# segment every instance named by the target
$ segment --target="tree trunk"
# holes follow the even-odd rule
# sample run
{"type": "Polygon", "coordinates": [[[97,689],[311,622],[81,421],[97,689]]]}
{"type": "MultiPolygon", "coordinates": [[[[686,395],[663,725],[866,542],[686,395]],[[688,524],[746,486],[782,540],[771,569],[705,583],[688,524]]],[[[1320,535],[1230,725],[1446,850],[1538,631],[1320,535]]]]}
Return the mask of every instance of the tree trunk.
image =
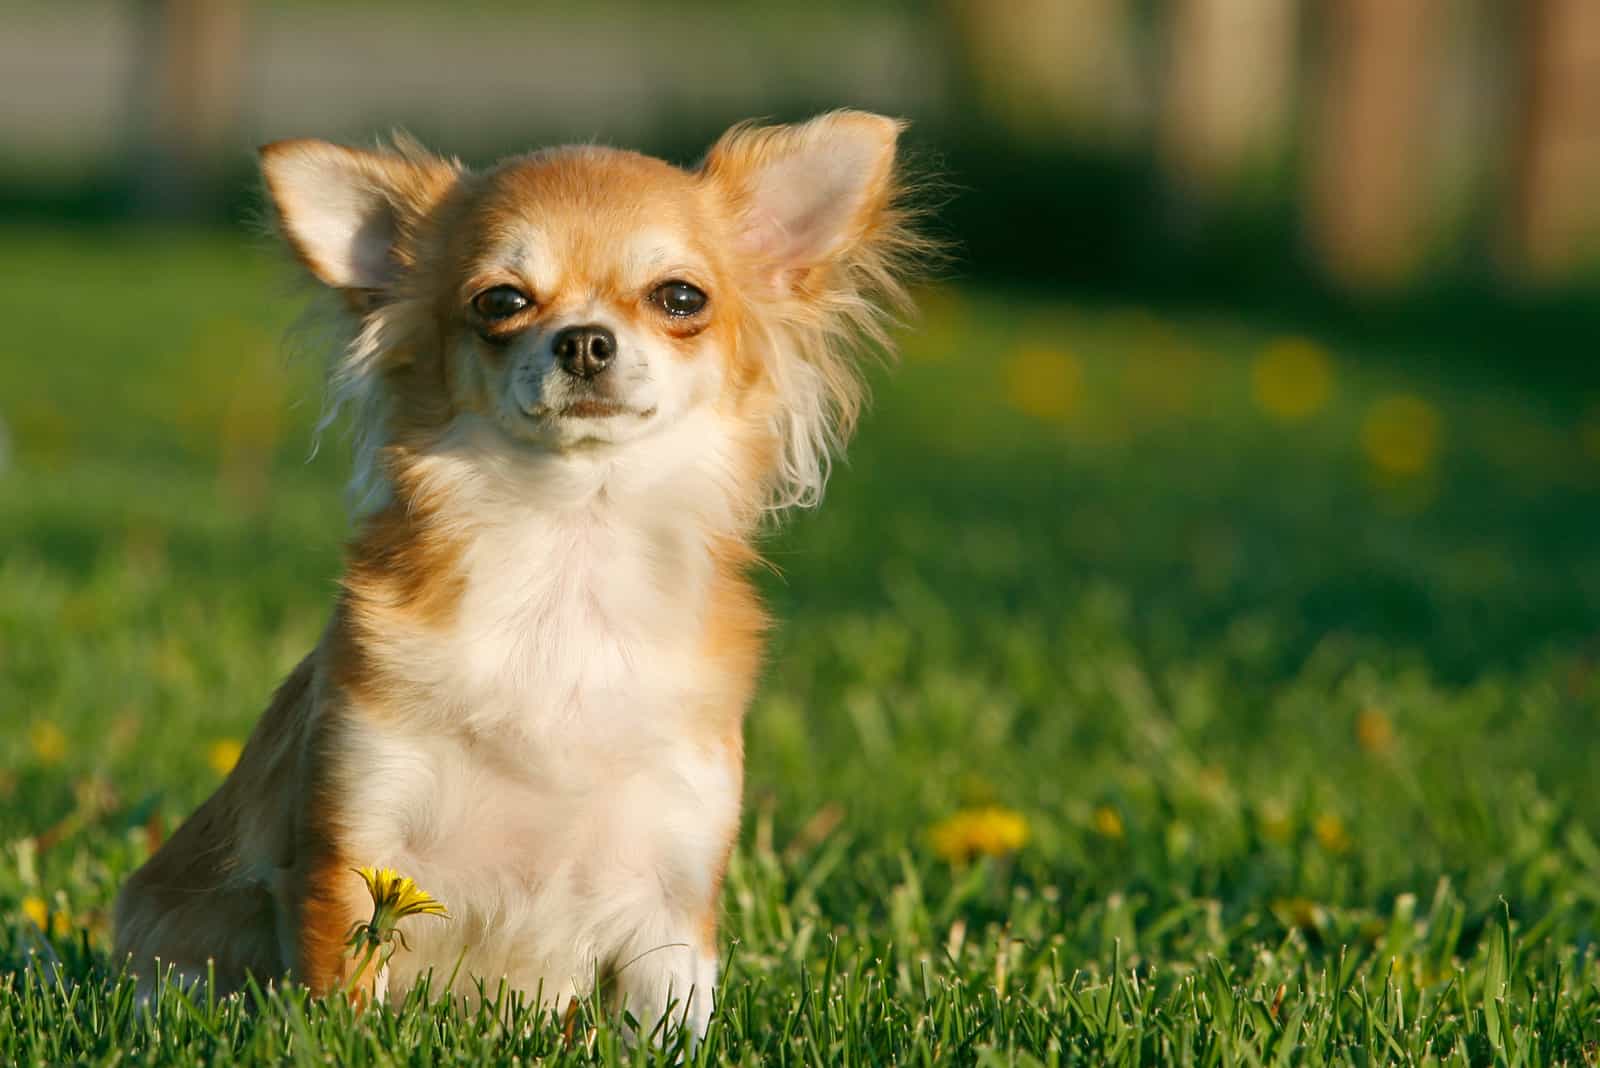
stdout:
{"type": "Polygon", "coordinates": [[[1432,154],[1427,130],[1435,107],[1439,56],[1438,18],[1442,0],[1329,0],[1324,35],[1328,44],[1317,121],[1312,125],[1307,220],[1309,242],[1325,268],[1337,279],[1356,288],[1389,288],[1411,279],[1425,250],[1429,221],[1424,211],[1432,154]]]}
{"type": "Polygon", "coordinates": [[[1600,0],[1522,0],[1523,88],[1509,224],[1511,250],[1515,267],[1532,280],[1550,280],[1569,272],[1600,252],[1600,0]]]}
{"type": "Polygon", "coordinates": [[[139,0],[136,17],[138,21],[133,83],[130,95],[132,150],[137,172],[137,198],[144,211],[167,217],[187,217],[208,206],[215,196],[224,151],[237,120],[243,54],[243,0],[139,0]]]}
{"type": "Polygon", "coordinates": [[[1205,195],[1223,190],[1252,168],[1272,165],[1283,148],[1293,103],[1298,6],[1285,0],[1172,0],[1168,15],[1166,80],[1163,88],[1160,145],[1165,164],[1182,188],[1205,195]]]}

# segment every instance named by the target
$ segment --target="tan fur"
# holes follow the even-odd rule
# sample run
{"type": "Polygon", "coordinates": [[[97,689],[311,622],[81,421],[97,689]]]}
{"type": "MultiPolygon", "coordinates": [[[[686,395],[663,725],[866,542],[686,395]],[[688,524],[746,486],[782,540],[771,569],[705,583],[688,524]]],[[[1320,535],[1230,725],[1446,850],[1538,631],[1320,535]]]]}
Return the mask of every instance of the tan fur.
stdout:
{"type": "Polygon", "coordinates": [[[300,664],[279,689],[226,781],[129,881],[119,899],[115,915],[119,953],[204,976],[208,960],[235,985],[248,971],[264,980],[281,976],[293,963],[281,943],[276,926],[274,896],[281,887],[244,863],[244,846],[276,865],[287,865],[296,854],[295,824],[274,814],[294,811],[306,785],[299,755],[315,701],[315,653],[300,664]]]}
{"type": "MultiPolygon", "coordinates": [[[[321,642],[282,685],[226,782],[129,881],[117,903],[117,950],[148,980],[154,959],[200,977],[211,960],[223,987],[289,974],[321,994],[340,988],[349,975],[346,934],[371,908],[351,868],[385,859],[363,855],[358,830],[376,816],[351,802],[384,771],[362,765],[363,741],[391,729],[484,755],[486,774],[500,775],[502,742],[452,734],[446,693],[419,692],[416,635],[452,634],[473,586],[472,553],[491,518],[464,509],[460,475],[439,460],[463,420],[493,421],[504,398],[493,384],[517,355],[494,331],[514,341],[595,306],[633,335],[656,338],[685,368],[720,359],[720,394],[708,403],[731,455],[726,474],[712,480],[720,505],[681,524],[706,567],[702,604],[684,606],[696,678],[682,738],[729,781],[736,800],[743,771],[742,719],[756,682],[768,620],[746,572],[759,560],[752,543],[765,508],[814,498],[821,484],[796,484],[847,436],[862,401],[852,347],[861,336],[882,341],[881,308],[905,296],[898,280],[906,258],[921,248],[907,227],[892,164],[897,123],[843,112],[801,128],[735,129],[694,172],[631,153],[589,147],[535,153],[478,175],[407,145],[397,152],[364,152],[311,142],[280,142],[263,149],[263,167],[290,246],[308,270],[343,294],[355,342],[335,374],[335,390],[355,399],[384,499],[358,521],[333,617],[321,642]],[[833,136],[874,157],[858,206],[824,258],[814,262],[767,264],[749,250],[751,191],[762,166],[833,136]],[[657,231],[669,233],[693,263],[691,282],[713,295],[708,313],[692,320],[668,320],[618,250],[657,231]],[[313,224],[302,205],[326,169],[390,243],[364,261],[313,224]],[[538,303],[504,324],[473,324],[471,296],[502,283],[533,293],[538,303]],[[532,231],[543,244],[543,256],[502,262],[505,245],[532,231]],[[536,293],[533,276],[548,264],[560,265],[536,293]],[[795,380],[823,391],[795,399],[795,380]]],[[[721,836],[705,874],[710,893],[690,907],[699,949],[715,960],[716,900],[738,825],[736,814],[716,824],[721,836]]],[[[528,445],[505,440],[506,457],[527,455],[528,445]]]]}

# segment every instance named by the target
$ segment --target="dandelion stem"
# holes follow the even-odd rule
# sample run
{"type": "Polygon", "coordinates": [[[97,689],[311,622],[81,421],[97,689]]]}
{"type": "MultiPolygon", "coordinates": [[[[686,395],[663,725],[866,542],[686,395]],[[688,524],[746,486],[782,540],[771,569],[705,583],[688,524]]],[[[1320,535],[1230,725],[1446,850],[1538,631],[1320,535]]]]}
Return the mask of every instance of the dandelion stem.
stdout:
{"type": "Polygon", "coordinates": [[[365,946],[363,954],[357,966],[351,974],[344,985],[344,992],[348,995],[359,989],[362,980],[375,957],[379,947],[377,942],[368,940],[365,946]]]}

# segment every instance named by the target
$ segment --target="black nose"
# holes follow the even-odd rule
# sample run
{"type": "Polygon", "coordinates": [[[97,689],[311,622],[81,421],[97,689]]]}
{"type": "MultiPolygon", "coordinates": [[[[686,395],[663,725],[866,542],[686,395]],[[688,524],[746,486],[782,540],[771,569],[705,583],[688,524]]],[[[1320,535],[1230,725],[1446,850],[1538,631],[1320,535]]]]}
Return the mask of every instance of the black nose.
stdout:
{"type": "Polygon", "coordinates": [[[600,325],[591,324],[564,328],[556,335],[552,343],[554,354],[563,369],[568,373],[581,378],[591,378],[604,371],[616,353],[617,343],[612,331],[600,325]]]}

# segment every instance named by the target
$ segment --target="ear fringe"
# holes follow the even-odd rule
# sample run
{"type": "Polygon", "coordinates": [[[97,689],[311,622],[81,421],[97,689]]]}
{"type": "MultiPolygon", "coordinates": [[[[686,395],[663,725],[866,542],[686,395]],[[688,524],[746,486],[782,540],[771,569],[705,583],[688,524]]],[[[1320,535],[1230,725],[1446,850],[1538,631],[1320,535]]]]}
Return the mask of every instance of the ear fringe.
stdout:
{"type": "Polygon", "coordinates": [[[381,381],[383,359],[396,343],[393,305],[372,312],[329,370],[327,396],[316,430],[320,434],[335,423],[343,411],[350,411],[351,473],[346,485],[346,500],[353,517],[360,518],[380,509],[389,501],[391,488],[381,460],[382,449],[387,443],[389,412],[388,394],[381,381]]]}
{"type": "Polygon", "coordinates": [[[389,406],[382,378],[385,360],[400,339],[395,304],[379,308],[357,321],[344,302],[330,294],[316,297],[290,329],[290,347],[294,355],[321,360],[325,374],[321,407],[314,425],[308,461],[319,454],[326,434],[341,423],[352,454],[345,489],[346,507],[355,521],[380,509],[389,501],[389,487],[381,456],[388,432],[389,406]]]}
{"type": "MultiPolygon", "coordinates": [[[[388,357],[405,343],[410,302],[402,292],[379,304],[352,298],[349,293],[322,291],[290,331],[294,350],[316,350],[324,364],[325,389],[321,411],[314,428],[310,456],[318,455],[324,435],[348,415],[347,437],[351,445],[351,472],[346,485],[346,505],[355,520],[382,508],[390,497],[390,488],[381,453],[387,442],[390,403],[382,378],[388,357]]],[[[397,209],[395,221],[399,246],[408,246],[416,240],[416,227],[425,213],[424,205],[440,196],[439,187],[431,185],[421,176],[442,173],[457,179],[468,172],[459,159],[438,157],[407,132],[399,128],[361,152],[375,161],[383,158],[408,165],[409,172],[398,172],[399,184],[385,193],[397,209]]]]}
{"type": "Polygon", "coordinates": [[[820,504],[834,459],[849,441],[868,398],[862,355],[890,362],[896,357],[892,335],[912,311],[910,287],[935,275],[947,261],[946,245],[920,228],[926,215],[927,183],[908,181],[898,160],[887,190],[859,235],[829,266],[819,269],[801,292],[757,316],[755,344],[768,354],[768,367],[780,401],[771,428],[778,442],[777,465],[765,508],[769,514],[820,504]]]}

